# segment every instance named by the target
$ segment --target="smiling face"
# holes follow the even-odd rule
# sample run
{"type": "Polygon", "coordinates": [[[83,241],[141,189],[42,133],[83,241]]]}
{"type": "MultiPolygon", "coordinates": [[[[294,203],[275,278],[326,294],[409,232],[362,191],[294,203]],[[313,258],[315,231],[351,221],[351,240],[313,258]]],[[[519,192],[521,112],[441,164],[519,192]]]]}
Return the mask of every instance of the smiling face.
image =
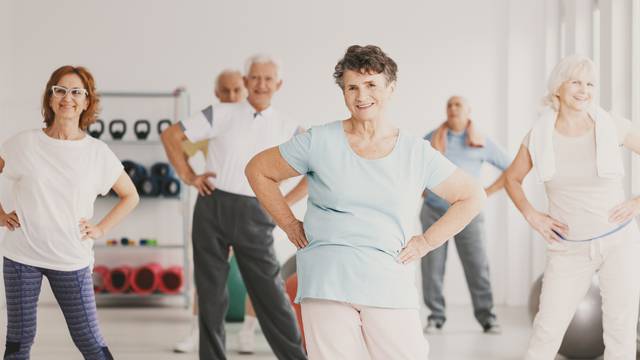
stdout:
{"type": "Polygon", "coordinates": [[[593,97],[594,83],[593,77],[586,71],[580,71],[572,76],[560,86],[556,94],[559,100],[561,109],[566,108],[575,111],[585,111],[591,103],[593,97]]]}
{"type": "MultiPolygon", "coordinates": [[[[81,113],[88,108],[89,104],[86,96],[77,97],[72,95],[72,91],[68,91],[63,97],[59,97],[53,94],[50,99],[49,104],[55,115],[55,119],[75,119],[79,121],[81,113]]],[[[56,85],[69,89],[77,88],[84,89],[85,86],[80,77],[74,73],[69,73],[60,78],[56,85]]]]}
{"type": "Polygon", "coordinates": [[[280,89],[282,82],[279,78],[276,64],[270,63],[256,63],[252,64],[247,74],[244,78],[244,83],[248,93],[248,101],[258,110],[262,110],[268,108],[274,93],[280,89]]]}
{"type": "Polygon", "coordinates": [[[373,121],[381,119],[385,111],[386,105],[394,90],[395,83],[388,84],[386,78],[382,73],[372,74],[359,72],[351,70],[345,70],[343,77],[344,87],[343,91],[345,103],[351,114],[352,118],[363,121],[373,121]]]}

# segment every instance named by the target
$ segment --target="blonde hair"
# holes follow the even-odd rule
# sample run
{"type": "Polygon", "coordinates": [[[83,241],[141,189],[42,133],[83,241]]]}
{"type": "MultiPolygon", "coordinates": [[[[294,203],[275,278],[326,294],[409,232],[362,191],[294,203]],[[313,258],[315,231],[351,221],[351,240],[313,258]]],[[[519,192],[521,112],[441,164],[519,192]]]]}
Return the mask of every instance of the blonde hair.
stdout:
{"type": "Polygon", "coordinates": [[[578,74],[582,74],[585,73],[593,78],[594,82],[597,81],[598,73],[596,66],[590,58],[580,55],[571,55],[561,59],[559,63],[555,66],[551,73],[547,82],[547,93],[542,100],[543,104],[551,108],[555,111],[559,111],[560,101],[557,95],[558,90],[562,85],[565,82],[571,79],[578,74]]]}

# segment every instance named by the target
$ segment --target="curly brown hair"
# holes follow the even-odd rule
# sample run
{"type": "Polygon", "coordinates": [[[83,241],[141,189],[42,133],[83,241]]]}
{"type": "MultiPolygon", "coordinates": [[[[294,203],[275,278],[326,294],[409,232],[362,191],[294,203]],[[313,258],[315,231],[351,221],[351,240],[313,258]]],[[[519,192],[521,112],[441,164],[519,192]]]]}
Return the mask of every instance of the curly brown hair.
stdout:
{"type": "Polygon", "coordinates": [[[50,105],[50,101],[52,96],[51,86],[57,85],[61,78],[68,74],[75,74],[79,76],[82,81],[87,92],[88,108],[81,113],[79,124],[80,129],[85,130],[95,121],[99,112],[99,107],[100,99],[95,87],[95,82],[91,73],[84,67],[80,66],[76,67],[69,65],[65,65],[55,70],[50,77],[46,85],[42,102],[42,114],[47,128],[53,125],[55,114],[50,105]]]}
{"type": "Polygon", "coordinates": [[[335,67],[333,76],[337,84],[344,90],[343,76],[345,71],[350,70],[362,73],[377,74],[382,73],[385,77],[388,84],[397,80],[397,73],[398,67],[394,60],[385,54],[380,47],[373,45],[359,46],[361,45],[352,45],[347,50],[343,58],[339,60],[335,67]]]}

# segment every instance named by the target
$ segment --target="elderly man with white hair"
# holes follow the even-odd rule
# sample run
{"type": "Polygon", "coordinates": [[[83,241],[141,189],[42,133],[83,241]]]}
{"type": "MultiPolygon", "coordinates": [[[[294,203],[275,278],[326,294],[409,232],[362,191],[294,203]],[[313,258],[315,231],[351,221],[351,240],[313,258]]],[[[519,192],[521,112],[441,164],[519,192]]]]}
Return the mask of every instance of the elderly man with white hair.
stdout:
{"type": "MultiPolygon", "coordinates": [[[[226,359],[224,319],[228,304],[226,285],[229,270],[228,257],[231,246],[235,256],[264,335],[278,359],[306,359],[294,313],[287,297],[280,274],[280,267],[274,252],[272,231],[276,225],[259,204],[244,174],[244,169],[251,158],[259,152],[289,140],[300,128],[271,106],[272,97],[282,86],[278,62],[267,55],[254,55],[247,60],[244,83],[248,91],[247,100],[239,103],[225,103],[209,105],[193,116],[169,127],[162,133],[162,140],[169,159],[184,182],[195,187],[200,192],[194,210],[192,235],[194,258],[194,272],[198,296],[200,335],[199,359],[226,359]],[[186,139],[194,142],[209,139],[206,171],[202,174],[196,174],[185,159],[181,143],[186,139]]],[[[304,179],[287,196],[287,202],[292,203],[305,196],[307,183],[304,179]]]]}

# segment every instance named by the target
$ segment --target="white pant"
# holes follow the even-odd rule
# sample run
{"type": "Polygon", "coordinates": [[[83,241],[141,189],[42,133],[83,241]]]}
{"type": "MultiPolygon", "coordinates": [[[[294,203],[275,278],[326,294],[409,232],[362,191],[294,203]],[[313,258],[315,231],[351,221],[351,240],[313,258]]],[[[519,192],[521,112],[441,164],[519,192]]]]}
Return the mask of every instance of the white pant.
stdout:
{"type": "Polygon", "coordinates": [[[533,329],[526,358],[528,360],[551,360],[555,358],[566,330],[573,316],[578,304],[583,298],[590,286],[592,277],[596,271],[599,275],[599,282],[602,299],[605,354],[605,360],[623,360],[636,359],[636,327],[638,316],[638,304],[640,300],[640,241],[636,224],[632,223],[618,232],[604,238],[587,243],[573,243],[562,242],[549,245],[547,252],[547,260],[540,299],[540,308],[534,320],[533,329]]]}
{"type": "Polygon", "coordinates": [[[428,360],[428,343],[423,334],[418,309],[398,309],[382,308],[354,305],[349,303],[326,300],[310,299],[303,299],[301,306],[305,338],[308,354],[310,360],[390,360],[428,360]]]}

